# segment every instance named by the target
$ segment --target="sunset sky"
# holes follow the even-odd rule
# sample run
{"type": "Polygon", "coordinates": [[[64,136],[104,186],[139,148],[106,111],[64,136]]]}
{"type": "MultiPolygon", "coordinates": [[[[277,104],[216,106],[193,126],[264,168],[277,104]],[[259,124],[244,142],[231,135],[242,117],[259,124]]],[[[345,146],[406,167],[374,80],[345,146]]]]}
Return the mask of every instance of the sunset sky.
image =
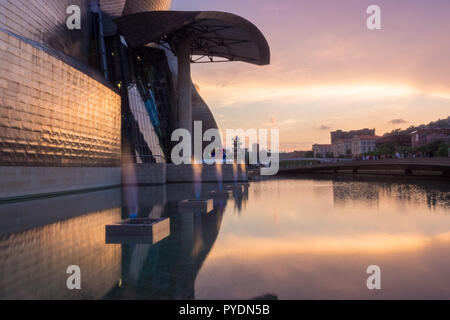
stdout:
{"type": "Polygon", "coordinates": [[[213,64],[198,64],[193,66],[193,81],[199,86],[202,95],[214,113],[221,129],[250,128],[280,128],[280,150],[309,150],[314,143],[330,143],[329,131],[339,129],[348,130],[368,127],[376,129],[379,135],[396,128],[405,128],[411,125],[427,123],[450,115],[450,1],[446,0],[369,0],[316,0],[174,0],[172,10],[215,10],[236,13],[246,18],[258,26],[265,35],[271,48],[272,60],[270,66],[260,67],[238,62],[213,64]],[[371,3],[381,6],[382,30],[369,31],[366,26],[366,9],[371,3]]]}

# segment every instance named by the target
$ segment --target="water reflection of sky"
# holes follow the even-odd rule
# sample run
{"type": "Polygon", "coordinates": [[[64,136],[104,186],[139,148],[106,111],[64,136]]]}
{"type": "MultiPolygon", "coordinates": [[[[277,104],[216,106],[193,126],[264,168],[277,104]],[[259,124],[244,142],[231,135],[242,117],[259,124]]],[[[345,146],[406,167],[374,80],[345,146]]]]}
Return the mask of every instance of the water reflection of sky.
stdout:
{"type": "Polygon", "coordinates": [[[346,179],[333,180],[324,178],[312,180],[303,179],[256,181],[243,192],[235,192],[231,200],[215,200],[215,210],[208,214],[178,212],[177,203],[182,200],[209,196],[210,192],[219,188],[216,184],[191,185],[187,184],[117,189],[0,205],[0,298],[68,299],[246,299],[271,294],[281,299],[352,298],[450,298],[450,186],[444,181],[393,182],[374,180],[357,181],[346,179]],[[134,213],[141,217],[170,217],[170,236],[154,244],[123,244],[109,245],[105,243],[104,225],[125,218],[134,213]],[[82,292],[69,292],[66,288],[66,267],[73,264],[81,265],[84,280],[82,292]],[[377,293],[366,289],[366,268],[373,264],[381,266],[383,289],[377,293]]]}
{"type": "Polygon", "coordinates": [[[250,200],[244,213],[238,216],[226,211],[219,237],[197,278],[196,287],[197,298],[246,298],[268,292],[275,294],[281,299],[314,298],[367,298],[374,297],[395,298],[450,297],[450,271],[450,258],[446,258],[450,249],[450,218],[448,185],[440,182],[431,183],[405,184],[369,182],[295,180],[277,180],[252,184],[249,196],[250,200]],[[371,264],[381,265],[383,291],[375,293],[368,291],[365,285],[367,277],[365,270],[371,264]]]}

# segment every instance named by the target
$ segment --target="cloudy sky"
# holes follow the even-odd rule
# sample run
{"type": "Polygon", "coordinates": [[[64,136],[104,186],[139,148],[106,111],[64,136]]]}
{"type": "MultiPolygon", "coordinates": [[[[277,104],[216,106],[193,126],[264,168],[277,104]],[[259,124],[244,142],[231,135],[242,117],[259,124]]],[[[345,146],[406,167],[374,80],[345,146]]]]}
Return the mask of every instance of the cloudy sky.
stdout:
{"type": "Polygon", "coordinates": [[[446,0],[341,0],[174,0],[172,9],[177,10],[215,10],[231,12],[243,16],[258,26],[265,35],[271,47],[272,60],[270,66],[260,67],[238,62],[219,64],[199,64],[193,66],[193,81],[200,87],[201,93],[211,108],[222,129],[233,128],[280,128],[281,150],[310,149],[313,143],[329,143],[329,131],[336,129],[348,130],[368,127],[377,129],[377,135],[395,129],[436,120],[450,115],[450,1],[446,0]],[[366,8],[374,3],[381,7],[382,30],[369,31],[366,26],[366,8]]]}

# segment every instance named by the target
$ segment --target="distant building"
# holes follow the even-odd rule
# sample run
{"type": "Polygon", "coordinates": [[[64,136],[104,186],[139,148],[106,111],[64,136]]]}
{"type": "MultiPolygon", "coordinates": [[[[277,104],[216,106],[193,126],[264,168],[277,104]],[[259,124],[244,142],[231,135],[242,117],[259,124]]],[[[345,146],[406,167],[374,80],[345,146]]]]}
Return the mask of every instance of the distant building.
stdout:
{"type": "Polygon", "coordinates": [[[411,133],[411,143],[412,147],[416,148],[427,145],[437,140],[441,140],[447,143],[450,143],[450,128],[436,128],[432,129],[419,129],[411,133]]]}
{"type": "Polygon", "coordinates": [[[408,134],[390,134],[379,138],[376,142],[376,147],[386,144],[390,143],[394,145],[395,148],[402,147],[411,147],[411,136],[408,134]]]}
{"type": "Polygon", "coordinates": [[[256,143],[254,144],[253,144],[251,149],[250,151],[253,155],[254,161],[256,161],[257,162],[253,164],[259,164],[260,162],[260,145],[256,143]]]}
{"type": "Polygon", "coordinates": [[[339,139],[332,144],[332,152],[334,156],[335,157],[346,156],[350,156],[352,153],[352,139],[339,139]]]}
{"type": "Polygon", "coordinates": [[[330,133],[331,135],[331,144],[334,144],[339,142],[343,140],[349,140],[353,139],[354,136],[364,136],[362,135],[369,136],[374,136],[375,134],[375,129],[371,129],[365,128],[365,129],[346,131],[338,130],[330,133]]]}
{"type": "Polygon", "coordinates": [[[332,153],[332,145],[330,144],[314,144],[313,147],[314,157],[326,157],[327,155],[332,153]]]}
{"type": "Polygon", "coordinates": [[[375,129],[371,129],[365,128],[365,129],[346,131],[338,130],[330,133],[331,137],[331,151],[335,157],[347,156],[351,156],[353,153],[353,138],[356,136],[375,136],[375,129]]]}
{"type": "Polygon", "coordinates": [[[374,151],[376,147],[376,143],[379,138],[379,137],[374,135],[370,135],[368,136],[355,136],[352,140],[352,156],[358,156],[374,151]]]}

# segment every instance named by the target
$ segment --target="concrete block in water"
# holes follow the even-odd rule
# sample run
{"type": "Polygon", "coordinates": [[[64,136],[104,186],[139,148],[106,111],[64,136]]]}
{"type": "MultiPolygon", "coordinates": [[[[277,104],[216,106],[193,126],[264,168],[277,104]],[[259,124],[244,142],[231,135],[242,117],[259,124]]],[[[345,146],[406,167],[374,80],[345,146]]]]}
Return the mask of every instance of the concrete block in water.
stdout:
{"type": "Polygon", "coordinates": [[[151,218],[138,218],[134,219],[127,219],[111,225],[106,225],[106,243],[111,244],[140,243],[154,244],[162,240],[170,235],[170,218],[161,218],[157,219],[151,218]]]}
{"type": "Polygon", "coordinates": [[[183,212],[207,213],[211,212],[214,208],[214,204],[213,199],[208,199],[204,200],[186,200],[179,202],[178,209],[183,212]]]}
{"type": "Polygon", "coordinates": [[[238,185],[230,185],[225,187],[225,190],[229,190],[237,192],[242,192],[240,193],[244,192],[244,186],[240,184],[236,184],[238,185]]]}
{"type": "Polygon", "coordinates": [[[231,198],[233,194],[232,190],[225,190],[223,191],[212,191],[210,194],[210,196],[214,199],[227,200],[231,198]]]}

